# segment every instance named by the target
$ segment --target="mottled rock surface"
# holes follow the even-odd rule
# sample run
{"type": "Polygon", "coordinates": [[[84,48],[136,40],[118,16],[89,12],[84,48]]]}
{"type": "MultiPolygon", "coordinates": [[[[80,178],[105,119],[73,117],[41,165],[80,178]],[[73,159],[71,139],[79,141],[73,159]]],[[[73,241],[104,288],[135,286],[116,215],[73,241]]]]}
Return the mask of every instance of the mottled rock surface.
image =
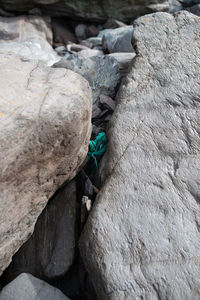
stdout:
{"type": "Polygon", "coordinates": [[[200,18],[187,12],[181,12],[173,16],[166,13],[160,13],[144,16],[135,21],[133,37],[137,51],[137,55],[133,66],[118,95],[118,105],[111,121],[108,133],[109,146],[106,154],[102,162],[100,172],[104,185],[98,196],[90,216],[80,243],[80,249],[84,261],[90,273],[98,293],[98,299],[111,300],[130,300],[134,299],[157,300],[200,300],[199,260],[200,238],[200,38],[200,18]]]}
{"type": "Polygon", "coordinates": [[[29,62],[10,55],[0,55],[0,128],[1,132],[0,141],[0,212],[0,273],[9,265],[12,256],[27,239],[32,232],[36,221],[49,199],[60,185],[66,180],[71,180],[77,173],[87,154],[91,128],[91,110],[92,96],[87,80],[69,70],[40,67],[35,61],[29,62]]]}
{"type": "Polygon", "coordinates": [[[83,76],[89,83],[93,93],[93,102],[95,103],[99,97],[101,93],[113,97],[115,94],[117,85],[119,84],[120,78],[120,74],[119,63],[115,58],[107,56],[95,56],[84,58],[79,55],[75,54],[67,54],[59,62],[54,65],[56,67],[61,67],[69,69],[83,76]]]}
{"type": "Polygon", "coordinates": [[[16,278],[16,279],[6,286],[0,293],[0,300],[55,300],[70,300],[69,298],[65,296],[62,292],[43,281],[38,279],[34,277],[30,274],[24,273],[20,275],[16,278]]]}
{"type": "Polygon", "coordinates": [[[101,0],[62,0],[36,0],[32,1],[22,0],[1,0],[1,5],[3,9],[10,10],[18,11],[20,12],[29,10],[37,6],[41,8],[43,12],[48,13],[52,15],[62,16],[63,15],[73,18],[75,17],[84,19],[100,21],[105,21],[110,18],[113,18],[124,21],[132,21],[136,17],[142,14],[158,11],[169,10],[169,5],[168,1],[162,0],[114,0],[116,1],[110,0],[103,1],[101,0]]]}
{"type": "Polygon", "coordinates": [[[105,30],[105,34],[103,36],[103,47],[105,51],[106,49],[109,53],[122,52],[134,52],[134,50],[131,42],[133,31],[133,27],[131,26],[125,26],[111,30],[105,30]]]}
{"type": "Polygon", "coordinates": [[[44,63],[49,66],[50,66],[60,59],[52,48],[52,41],[53,37],[49,18],[44,19],[38,16],[20,16],[18,17],[12,17],[8,18],[4,17],[0,17],[0,53],[12,53],[21,57],[26,60],[37,60],[44,63]]]}
{"type": "Polygon", "coordinates": [[[35,226],[34,232],[30,239],[26,242],[14,256],[11,264],[4,273],[5,282],[10,281],[17,277],[21,273],[29,273],[41,279],[50,280],[63,275],[66,273],[73,262],[75,250],[76,234],[76,182],[72,181],[57,191],[55,195],[50,199],[47,205],[38,219],[35,226]]]}

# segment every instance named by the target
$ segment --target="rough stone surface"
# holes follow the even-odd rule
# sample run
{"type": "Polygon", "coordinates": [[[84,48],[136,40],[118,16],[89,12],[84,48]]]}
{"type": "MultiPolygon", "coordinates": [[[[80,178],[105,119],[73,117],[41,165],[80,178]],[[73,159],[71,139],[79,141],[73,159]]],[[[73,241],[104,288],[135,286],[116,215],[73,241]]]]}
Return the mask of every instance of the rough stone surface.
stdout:
{"type": "Polygon", "coordinates": [[[109,143],[108,150],[102,162],[100,172],[104,185],[97,198],[80,242],[80,249],[83,259],[90,273],[98,293],[98,299],[121,300],[143,299],[150,300],[200,300],[199,260],[200,238],[200,101],[200,18],[187,12],[181,12],[173,16],[166,13],[161,13],[144,16],[135,21],[133,38],[138,54],[131,70],[118,95],[118,104],[108,130],[108,137],[109,143]]]}
{"type": "Polygon", "coordinates": [[[1,0],[1,5],[3,9],[9,10],[20,11],[20,12],[29,10],[36,6],[40,6],[44,13],[48,13],[51,15],[55,15],[60,16],[64,15],[73,18],[75,17],[85,19],[96,21],[105,21],[110,18],[114,18],[123,21],[132,21],[136,17],[142,14],[158,11],[169,10],[169,5],[168,1],[162,0],[114,0],[116,1],[110,0],[103,1],[101,0],[38,0],[31,1],[23,0],[1,0]]]}
{"type": "Polygon", "coordinates": [[[88,83],[80,76],[69,70],[61,69],[54,69],[47,67],[39,67],[35,61],[27,62],[10,55],[0,55],[1,70],[0,75],[0,127],[1,131],[0,142],[0,189],[1,193],[0,200],[0,274],[8,265],[13,255],[32,233],[35,222],[45,206],[48,200],[62,183],[73,178],[79,169],[87,154],[91,128],[91,110],[92,96],[88,83]]]}
{"type": "Polygon", "coordinates": [[[132,62],[136,55],[135,51],[134,53],[130,53],[125,52],[121,53],[113,53],[108,55],[112,57],[113,57],[118,61],[120,70],[120,74],[123,76],[125,76],[128,72],[131,66],[132,66],[132,62]]]}
{"type": "Polygon", "coordinates": [[[123,26],[125,27],[116,28],[118,29],[108,30],[103,36],[103,48],[109,52],[109,53],[122,52],[134,52],[133,46],[132,46],[131,42],[133,30],[133,26],[123,26]]]}
{"type": "Polygon", "coordinates": [[[120,79],[120,75],[119,64],[115,58],[107,56],[95,56],[87,58],[83,58],[78,55],[74,54],[68,54],[53,66],[57,67],[61,67],[69,69],[81,75],[86,79],[87,79],[92,89],[93,95],[93,102],[96,102],[100,94],[103,93],[106,95],[113,97],[115,95],[115,91],[120,79]]]}
{"type": "Polygon", "coordinates": [[[20,56],[24,59],[33,60],[38,60],[45,63],[49,66],[53,64],[59,60],[59,58],[51,46],[52,42],[52,32],[49,23],[42,18],[38,16],[21,16],[19,17],[9,17],[11,18],[0,17],[0,53],[12,53],[20,56]]]}
{"type": "Polygon", "coordinates": [[[26,242],[14,256],[11,264],[4,273],[4,280],[8,282],[14,279],[21,273],[30,273],[36,277],[46,280],[46,279],[50,280],[65,274],[73,263],[76,237],[76,182],[72,181],[57,192],[49,201],[47,205],[38,219],[35,226],[34,232],[30,239],[26,242]]]}
{"type": "Polygon", "coordinates": [[[62,292],[43,281],[36,278],[29,274],[24,273],[19,276],[13,281],[5,287],[4,288],[0,293],[0,300],[54,300],[71,300],[66,296],[62,293],[62,292]]]}

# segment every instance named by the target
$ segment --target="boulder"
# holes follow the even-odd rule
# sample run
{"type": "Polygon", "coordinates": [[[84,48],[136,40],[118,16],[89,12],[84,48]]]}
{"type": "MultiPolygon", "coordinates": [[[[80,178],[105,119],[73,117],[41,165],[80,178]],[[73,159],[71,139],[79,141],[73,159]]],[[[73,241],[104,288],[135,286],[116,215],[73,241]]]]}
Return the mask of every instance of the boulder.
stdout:
{"type": "Polygon", "coordinates": [[[107,32],[105,29],[105,33],[103,36],[103,48],[110,53],[121,52],[134,52],[133,46],[132,46],[131,42],[133,30],[133,27],[131,26],[124,26],[122,27],[110,30],[108,28],[107,32]]]}
{"type": "Polygon", "coordinates": [[[0,17],[0,53],[12,53],[21,57],[26,60],[37,60],[44,63],[49,66],[50,66],[60,59],[52,48],[52,33],[50,25],[50,19],[46,18],[46,20],[38,16],[20,16],[18,17],[12,17],[8,18],[4,17],[0,17]]]}
{"type": "Polygon", "coordinates": [[[38,0],[31,1],[23,0],[1,0],[1,5],[3,9],[10,11],[16,11],[20,12],[27,11],[37,6],[40,7],[43,13],[58,16],[67,16],[71,18],[82,19],[92,21],[105,22],[107,19],[112,18],[117,19],[123,21],[131,21],[135,18],[142,14],[158,11],[169,10],[169,5],[168,1],[164,0],[114,0],[116,1],[110,0],[106,1],[98,0],[38,0]]]}
{"type": "Polygon", "coordinates": [[[1,193],[0,204],[0,274],[8,266],[13,255],[28,238],[33,231],[35,222],[47,203],[48,200],[62,183],[73,178],[81,166],[87,154],[91,128],[92,95],[87,80],[69,70],[38,66],[36,61],[24,61],[12,55],[0,55],[0,60],[1,69],[0,76],[0,126],[1,130],[0,143],[0,189],[1,193]]]}
{"type": "Polygon", "coordinates": [[[57,277],[62,276],[66,273],[73,262],[75,252],[76,232],[76,182],[72,180],[71,182],[56,192],[56,193],[49,201],[47,205],[38,219],[35,226],[34,232],[30,239],[26,242],[14,256],[10,265],[4,273],[4,281],[9,282],[17,277],[21,273],[29,273],[41,279],[47,280],[51,280],[57,277]]]}
{"type": "Polygon", "coordinates": [[[62,293],[62,292],[43,281],[39,279],[34,277],[31,274],[23,273],[20,275],[13,281],[5,287],[3,289],[0,293],[0,300],[30,300],[34,299],[41,300],[71,300],[66,296],[62,293]]]}
{"type": "Polygon", "coordinates": [[[101,93],[103,93],[108,96],[113,97],[116,92],[116,88],[120,80],[120,76],[119,63],[115,58],[107,56],[93,56],[88,58],[84,58],[79,55],[75,54],[66,54],[66,56],[62,58],[59,62],[53,66],[61,68],[60,67],[69,69],[81,75],[86,79],[87,79],[91,87],[93,94],[93,102],[95,103],[101,93]]]}
{"type": "Polygon", "coordinates": [[[133,40],[136,46],[138,54],[126,80],[122,83],[117,100],[118,104],[108,129],[108,139],[109,143],[107,152],[102,160],[99,175],[104,185],[97,197],[80,242],[80,249],[83,260],[95,284],[99,299],[110,300],[130,300],[135,299],[158,300],[200,300],[199,260],[200,238],[200,126],[200,40],[198,34],[200,30],[200,18],[185,11],[173,15],[165,13],[147,15],[138,19],[134,23],[133,40]]]}

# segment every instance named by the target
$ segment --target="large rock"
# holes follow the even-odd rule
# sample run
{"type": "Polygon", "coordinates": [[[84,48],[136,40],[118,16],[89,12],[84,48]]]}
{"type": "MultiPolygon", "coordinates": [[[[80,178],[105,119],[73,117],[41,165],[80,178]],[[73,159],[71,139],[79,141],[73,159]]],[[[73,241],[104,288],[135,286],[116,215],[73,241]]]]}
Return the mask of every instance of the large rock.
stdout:
{"type": "Polygon", "coordinates": [[[169,6],[168,1],[162,0],[114,0],[116,1],[110,0],[105,1],[99,0],[36,0],[32,1],[22,0],[1,0],[1,7],[7,10],[23,12],[31,9],[34,7],[38,6],[42,9],[44,13],[48,13],[52,15],[73,17],[97,21],[105,21],[110,18],[118,19],[124,21],[132,21],[136,17],[142,14],[148,13],[156,11],[168,10],[169,6]]]}
{"type": "Polygon", "coordinates": [[[41,279],[48,280],[54,279],[55,277],[62,276],[66,273],[73,262],[75,252],[76,234],[76,208],[77,204],[76,199],[76,182],[72,180],[69,184],[65,185],[62,189],[58,190],[54,196],[50,199],[47,205],[38,219],[35,226],[34,232],[30,239],[26,242],[14,256],[12,262],[4,273],[4,280],[8,282],[14,279],[21,273],[29,273],[41,279]]]}
{"type": "Polygon", "coordinates": [[[69,298],[65,296],[62,292],[43,281],[36,278],[29,274],[24,273],[19,276],[13,281],[5,287],[4,288],[0,293],[0,300],[54,300],[69,300],[69,298]]]}
{"type": "Polygon", "coordinates": [[[59,60],[59,58],[51,46],[53,37],[50,23],[50,19],[46,18],[46,20],[40,17],[36,16],[21,16],[17,17],[9,17],[11,18],[0,17],[0,53],[12,53],[21,57],[26,60],[37,60],[44,63],[49,66],[50,66],[59,60]]]}
{"type": "Polygon", "coordinates": [[[58,187],[66,180],[72,179],[79,169],[87,154],[91,128],[91,110],[92,96],[87,80],[69,70],[44,67],[39,67],[36,61],[26,62],[16,57],[8,55],[0,55],[1,70],[0,75],[0,126],[1,130],[0,143],[0,189],[1,193],[0,200],[0,274],[10,262],[12,256],[27,239],[32,232],[36,221],[49,199],[58,187]]]}
{"type": "Polygon", "coordinates": [[[97,289],[99,299],[122,300],[142,299],[151,300],[200,300],[199,261],[200,237],[200,91],[200,40],[198,35],[200,31],[200,18],[187,12],[182,12],[174,15],[161,13],[144,16],[135,21],[133,38],[138,54],[126,81],[121,88],[118,97],[118,105],[110,124],[108,135],[109,144],[107,153],[102,163],[100,172],[105,183],[98,196],[90,216],[80,243],[80,251],[97,289]]]}
{"type": "Polygon", "coordinates": [[[93,102],[95,103],[99,97],[102,93],[111,97],[115,96],[116,88],[119,83],[120,79],[120,70],[118,61],[114,57],[104,56],[94,56],[86,58],[79,56],[81,55],[67,53],[59,62],[54,65],[56,67],[63,67],[71,70],[81,75],[86,79],[87,79],[91,87],[93,94],[93,102]]]}

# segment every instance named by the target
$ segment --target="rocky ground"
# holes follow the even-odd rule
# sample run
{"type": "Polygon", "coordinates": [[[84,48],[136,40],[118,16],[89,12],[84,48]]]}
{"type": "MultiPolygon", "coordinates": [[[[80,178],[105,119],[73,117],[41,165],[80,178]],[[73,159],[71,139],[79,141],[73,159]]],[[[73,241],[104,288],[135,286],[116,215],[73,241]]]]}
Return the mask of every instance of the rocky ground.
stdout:
{"type": "Polygon", "coordinates": [[[199,267],[198,250],[200,246],[199,174],[200,124],[199,95],[200,77],[200,32],[199,3],[192,1],[146,1],[137,5],[136,0],[103,4],[97,0],[90,4],[86,1],[64,1],[60,4],[53,0],[50,5],[45,5],[40,0],[32,2],[2,0],[0,11],[0,126],[1,130],[0,143],[0,212],[0,300],[38,299],[125,300],[139,299],[152,300],[195,300],[200,298],[199,267]],[[100,146],[93,151],[93,145],[100,146]]]}

